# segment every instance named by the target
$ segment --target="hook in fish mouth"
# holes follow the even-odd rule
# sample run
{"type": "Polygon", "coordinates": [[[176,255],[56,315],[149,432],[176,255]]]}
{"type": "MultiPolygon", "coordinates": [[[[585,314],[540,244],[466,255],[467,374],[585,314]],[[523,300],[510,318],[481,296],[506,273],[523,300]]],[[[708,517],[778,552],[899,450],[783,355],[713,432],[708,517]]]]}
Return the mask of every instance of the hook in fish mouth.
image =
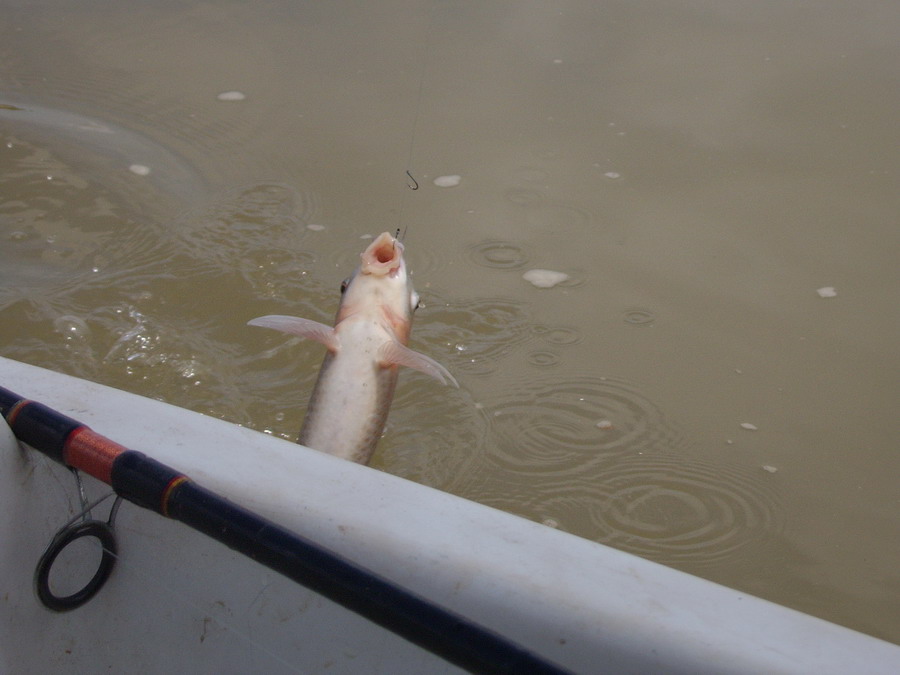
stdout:
{"type": "Polygon", "coordinates": [[[382,232],[366,249],[361,255],[362,264],[360,269],[361,273],[379,276],[383,276],[394,272],[399,269],[402,263],[403,244],[387,232],[382,232]]]}

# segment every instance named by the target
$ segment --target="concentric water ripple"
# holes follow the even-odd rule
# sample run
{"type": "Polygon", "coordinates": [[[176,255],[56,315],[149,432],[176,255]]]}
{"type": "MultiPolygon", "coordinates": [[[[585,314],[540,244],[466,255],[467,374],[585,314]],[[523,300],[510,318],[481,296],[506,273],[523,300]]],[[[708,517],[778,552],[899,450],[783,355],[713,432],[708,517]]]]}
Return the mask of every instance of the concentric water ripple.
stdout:
{"type": "Polygon", "coordinates": [[[512,471],[485,477],[479,490],[494,489],[487,503],[542,523],[665,564],[689,564],[694,568],[738,556],[749,547],[759,548],[776,540],[784,525],[778,497],[777,480],[767,472],[731,465],[720,465],[691,459],[683,449],[671,452],[631,454],[583,469],[562,479],[554,475],[518,480],[512,471]]]}
{"type": "Polygon", "coordinates": [[[218,200],[211,206],[188,215],[178,226],[178,237],[184,253],[192,259],[195,272],[214,271],[230,274],[239,273],[253,287],[269,297],[286,298],[296,291],[297,281],[306,274],[316,261],[316,255],[308,250],[305,222],[316,209],[311,196],[288,186],[276,183],[258,183],[243,188],[218,200]]]}
{"type": "Polygon", "coordinates": [[[526,217],[526,222],[531,225],[549,229],[551,231],[566,231],[572,228],[583,228],[593,226],[596,219],[594,215],[590,210],[573,204],[563,203],[555,203],[553,204],[540,204],[528,209],[526,217]]]}
{"type": "Polygon", "coordinates": [[[509,242],[493,240],[487,240],[467,248],[467,252],[471,261],[480,266],[495,269],[520,269],[529,263],[530,256],[526,250],[519,246],[509,242]]]}
{"type": "Polygon", "coordinates": [[[0,123],[17,144],[26,139],[41,148],[30,159],[40,159],[42,168],[47,166],[45,159],[50,152],[76,168],[65,167],[69,179],[84,188],[83,175],[101,175],[103,188],[123,201],[141,201],[144,213],[151,212],[167,197],[176,196],[187,201],[202,193],[206,183],[195,169],[176,153],[138,132],[102,119],[84,116],[67,110],[40,105],[32,101],[18,100],[13,105],[9,99],[0,109],[0,123]],[[148,171],[137,178],[137,172],[128,170],[129,166],[141,166],[148,171]]]}
{"type": "Polygon", "coordinates": [[[542,194],[537,190],[521,188],[512,188],[505,191],[505,198],[510,202],[518,206],[531,208],[539,206],[543,202],[544,198],[542,194]]]}
{"type": "Polygon", "coordinates": [[[506,386],[506,392],[488,411],[492,418],[496,448],[492,461],[514,471],[571,476],[621,453],[668,449],[680,443],[681,437],[678,431],[666,421],[661,411],[630,384],[616,379],[588,377],[528,379],[506,386]]]}
{"type": "Polygon", "coordinates": [[[423,298],[427,304],[420,312],[427,313],[427,319],[413,332],[421,338],[430,335],[437,336],[457,352],[458,357],[452,365],[473,373],[488,373],[494,370],[499,359],[519,345],[531,339],[532,333],[525,304],[501,299],[482,299],[467,301],[456,300],[451,304],[443,301],[438,297],[431,296],[423,298]]]}
{"type": "Polygon", "coordinates": [[[462,390],[440,387],[408,371],[401,371],[400,380],[383,438],[373,458],[372,467],[390,467],[391,473],[449,492],[460,493],[479,473],[475,467],[484,453],[484,446],[489,436],[487,432],[489,421],[485,415],[462,390]],[[427,410],[428,424],[423,424],[423,410],[427,410]]]}
{"type": "Polygon", "coordinates": [[[655,314],[649,310],[638,308],[633,308],[625,311],[623,316],[626,323],[637,326],[648,326],[652,325],[656,318],[655,314]]]}
{"type": "Polygon", "coordinates": [[[541,350],[537,350],[529,353],[526,358],[530,364],[539,367],[551,367],[557,365],[559,362],[559,356],[553,352],[541,350]]]}
{"type": "Polygon", "coordinates": [[[735,555],[743,548],[781,531],[783,525],[774,476],[763,471],[684,460],[675,455],[663,456],[655,455],[631,456],[616,462],[602,472],[602,480],[607,497],[589,511],[598,541],[665,563],[718,561],[735,555]]]}
{"type": "MultiPolygon", "coordinates": [[[[57,145],[50,142],[32,142],[6,134],[5,158],[10,170],[0,178],[0,208],[7,226],[0,235],[0,265],[17,282],[0,287],[0,310],[20,300],[36,305],[63,304],[83,289],[115,287],[124,276],[132,287],[142,281],[150,266],[159,274],[174,253],[160,227],[141,222],[121,194],[117,181],[128,181],[106,170],[97,181],[85,179],[79,174],[79,161],[71,162],[57,154],[57,145]]],[[[94,149],[86,147],[83,154],[90,158],[94,149]]],[[[44,318],[53,318],[48,312],[44,318]]]]}

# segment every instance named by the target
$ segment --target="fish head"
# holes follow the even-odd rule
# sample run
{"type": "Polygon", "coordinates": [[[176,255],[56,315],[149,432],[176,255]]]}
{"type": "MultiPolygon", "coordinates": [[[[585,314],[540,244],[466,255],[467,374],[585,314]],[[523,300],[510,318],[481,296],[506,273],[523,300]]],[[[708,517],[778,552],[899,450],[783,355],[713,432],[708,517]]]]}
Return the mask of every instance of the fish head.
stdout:
{"type": "Polygon", "coordinates": [[[364,313],[375,313],[383,317],[401,342],[407,343],[413,313],[417,306],[419,298],[412,285],[403,255],[404,245],[388,232],[383,232],[360,254],[361,262],[359,267],[342,285],[342,298],[337,318],[339,322],[354,314],[364,313]]]}

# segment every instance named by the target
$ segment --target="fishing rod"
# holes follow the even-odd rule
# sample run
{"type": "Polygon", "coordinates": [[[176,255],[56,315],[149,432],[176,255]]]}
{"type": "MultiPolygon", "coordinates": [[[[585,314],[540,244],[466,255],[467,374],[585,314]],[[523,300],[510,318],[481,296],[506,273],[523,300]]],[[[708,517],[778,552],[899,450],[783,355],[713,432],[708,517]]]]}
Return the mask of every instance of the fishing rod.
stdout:
{"type": "MultiPolygon", "coordinates": [[[[466,670],[478,673],[535,673],[558,674],[567,671],[477,623],[437,605],[327,549],[208,490],[180,472],[144,454],[110,440],[80,422],[46,406],[0,387],[0,411],[18,440],[71,469],[80,470],[111,486],[119,498],[183,523],[417,645],[466,670]]],[[[98,571],[72,607],[56,607],[60,610],[72,608],[91,598],[109,575],[116,551],[111,532],[112,514],[108,532],[104,529],[69,535],[69,542],[84,534],[96,536],[103,543],[105,572],[98,571]]],[[[79,525],[77,532],[90,528],[79,525]]]]}

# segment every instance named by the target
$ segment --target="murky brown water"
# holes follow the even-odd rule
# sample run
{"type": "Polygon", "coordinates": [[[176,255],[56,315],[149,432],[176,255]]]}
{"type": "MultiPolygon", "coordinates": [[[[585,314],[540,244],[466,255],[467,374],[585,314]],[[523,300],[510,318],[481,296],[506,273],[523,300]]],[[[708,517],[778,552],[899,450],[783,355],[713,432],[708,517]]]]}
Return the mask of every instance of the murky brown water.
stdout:
{"type": "Polygon", "coordinates": [[[0,354],[133,391],[286,437],[295,436],[323,348],[244,325],[252,316],[285,312],[330,322],[340,281],[354,267],[365,235],[408,226],[407,252],[423,302],[413,331],[413,345],[449,366],[462,385],[458,392],[406,371],[373,466],[594,539],[900,643],[900,463],[893,432],[898,400],[898,282],[900,6],[892,0],[812,3],[682,2],[454,3],[297,3],[44,3],[4,2],[0,42],[0,354]],[[522,279],[533,268],[564,272],[569,279],[547,290],[522,279]],[[461,175],[458,187],[437,187],[435,177],[461,175]],[[405,184],[408,167],[422,186],[413,193],[405,184]]]}

